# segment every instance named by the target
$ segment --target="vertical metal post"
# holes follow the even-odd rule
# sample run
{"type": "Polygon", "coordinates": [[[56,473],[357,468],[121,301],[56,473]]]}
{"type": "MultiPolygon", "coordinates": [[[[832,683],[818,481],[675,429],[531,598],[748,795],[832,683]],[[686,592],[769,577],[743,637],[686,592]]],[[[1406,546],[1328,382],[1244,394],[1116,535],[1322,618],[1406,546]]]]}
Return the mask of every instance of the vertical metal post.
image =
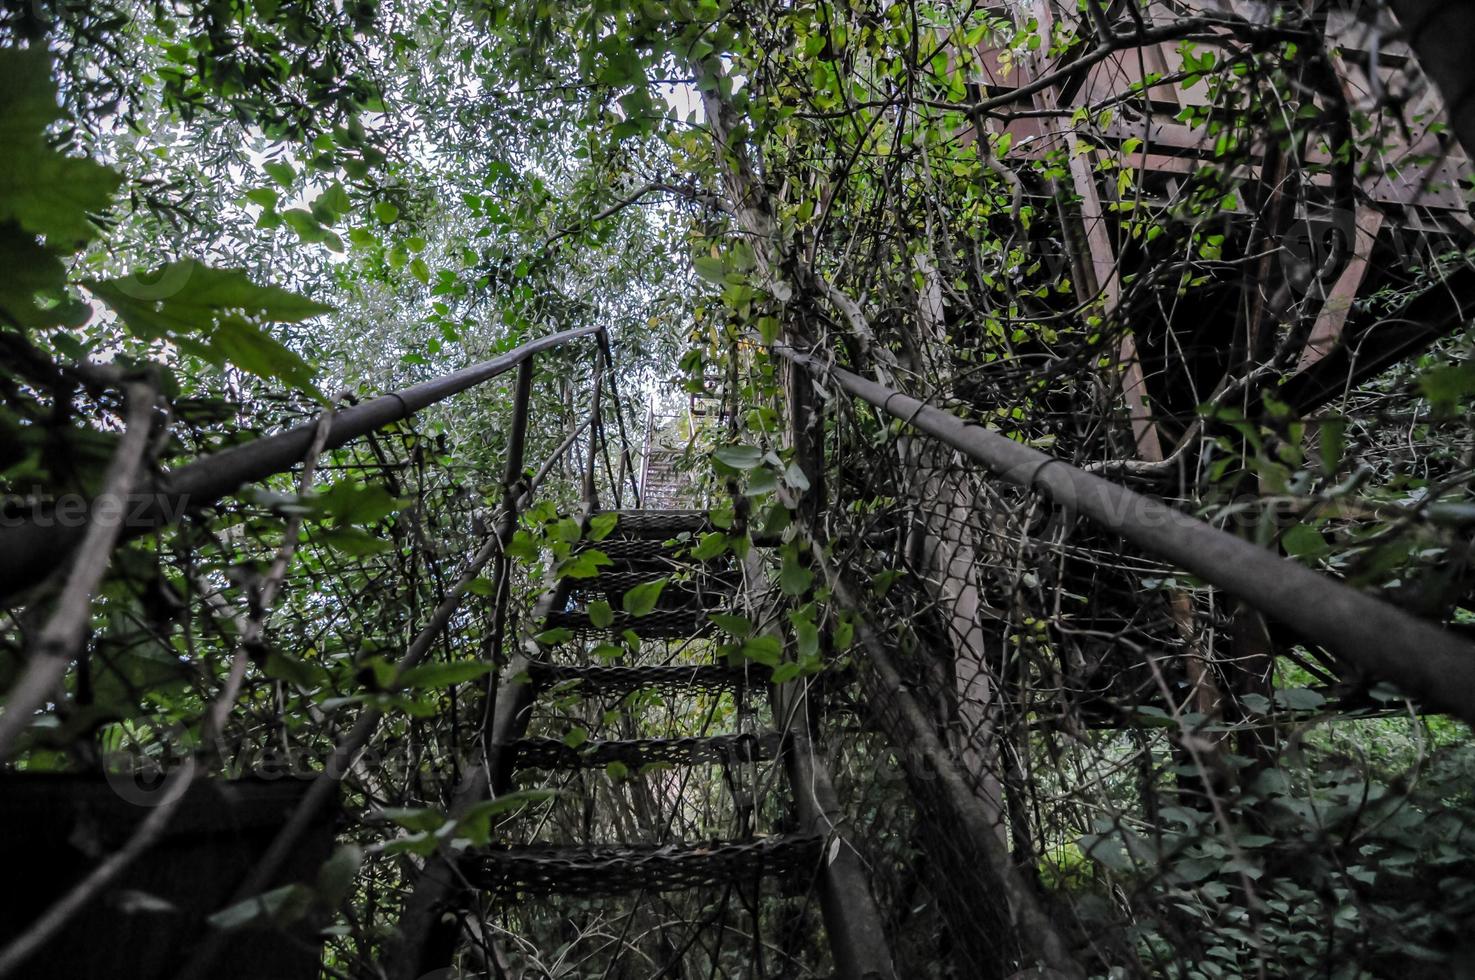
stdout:
{"type": "Polygon", "coordinates": [[[597,422],[601,413],[602,401],[603,373],[605,361],[603,347],[596,349],[594,377],[594,386],[591,399],[589,439],[583,487],[583,500],[586,510],[591,512],[598,509],[598,500],[595,484],[598,432],[597,422]]]}

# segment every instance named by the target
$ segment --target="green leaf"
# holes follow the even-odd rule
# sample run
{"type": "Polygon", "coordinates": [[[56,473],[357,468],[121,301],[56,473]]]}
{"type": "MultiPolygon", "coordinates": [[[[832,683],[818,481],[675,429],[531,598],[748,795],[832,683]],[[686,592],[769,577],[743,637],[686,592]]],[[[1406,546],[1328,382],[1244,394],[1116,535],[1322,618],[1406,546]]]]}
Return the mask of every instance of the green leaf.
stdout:
{"type": "Polygon", "coordinates": [[[506,554],[510,557],[525,562],[535,562],[540,554],[540,549],[536,541],[530,533],[525,530],[518,530],[506,547],[506,554]]]}
{"type": "Polygon", "coordinates": [[[320,687],[328,681],[327,673],[321,668],[281,652],[273,650],[268,654],[264,669],[268,676],[285,681],[305,690],[312,690],[320,687]]]}
{"type": "Polygon", "coordinates": [[[1322,557],[1330,552],[1331,548],[1319,532],[1304,523],[1289,527],[1282,535],[1281,542],[1288,555],[1298,559],[1310,561],[1322,557]]]}
{"type": "Polygon", "coordinates": [[[1340,465],[1346,450],[1346,419],[1333,418],[1322,420],[1319,424],[1319,445],[1322,471],[1327,477],[1335,474],[1340,465]]]}
{"type": "Polygon", "coordinates": [[[572,639],[573,635],[572,631],[564,627],[560,627],[544,631],[533,638],[536,642],[543,645],[551,646],[567,642],[572,639]]]}
{"type": "Polygon", "coordinates": [[[89,160],[66,156],[49,145],[45,128],[62,117],[56,86],[51,77],[51,59],[43,45],[25,49],[0,49],[0,222],[13,221],[33,235],[45,236],[49,248],[69,252],[93,239],[98,229],[89,215],[106,209],[122,179],[119,173],[89,160]]]}
{"type": "Polygon", "coordinates": [[[618,761],[612,761],[606,765],[605,770],[608,777],[612,780],[621,780],[625,778],[629,775],[629,770],[627,765],[618,761]]]}
{"type": "Polygon", "coordinates": [[[803,595],[811,586],[813,579],[813,573],[799,561],[798,556],[791,553],[784,556],[780,577],[780,586],[785,595],[796,596],[803,595]]]}
{"type": "Polygon", "coordinates": [[[338,846],[332,855],[320,868],[317,876],[316,891],[323,904],[336,908],[351,895],[353,886],[363,859],[363,852],[357,845],[350,843],[338,846]]]}
{"type": "Polygon", "coordinates": [[[285,188],[290,188],[295,181],[296,173],[291,164],[287,162],[268,162],[263,165],[263,169],[276,183],[285,188]]]}
{"type": "Polygon", "coordinates": [[[181,260],[146,273],[109,280],[84,280],[84,285],[117,313],[134,335],[144,340],[168,340],[192,350],[217,364],[229,363],[264,378],[280,380],[322,398],[312,387],[313,370],[301,357],[261,330],[259,322],[296,322],[331,311],[330,307],[274,286],[254,285],[242,270],[213,269],[192,260],[181,260]],[[203,348],[193,339],[200,336],[207,338],[203,348]]]}
{"type": "Polygon", "coordinates": [[[771,682],[775,684],[783,684],[799,676],[803,670],[797,662],[785,662],[780,664],[772,671],[771,682]]]}
{"type": "Polygon", "coordinates": [[[394,205],[388,202],[380,201],[374,203],[372,207],[373,214],[382,223],[386,225],[392,225],[399,217],[399,209],[394,205]]]}
{"type": "Polygon", "coordinates": [[[313,385],[314,369],[306,361],[248,321],[229,316],[222,321],[211,337],[211,346],[231,365],[266,380],[279,380],[300,391],[311,394],[320,401],[327,401],[326,397],[313,385]]]}
{"type": "Polygon", "coordinates": [[[495,816],[524,809],[529,806],[556,798],[559,791],[547,789],[525,789],[508,792],[490,800],[485,800],[473,805],[459,816],[451,836],[470,840],[475,845],[484,846],[491,841],[491,819],[495,816]]]}
{"type": "Polygon", "coordinates": [[[707,561],[717,558],[726,552],[728,548],[728,537],[719,531],[701,535],[698,544],[692,548],[690,554],[692,559],[699,561],[707,561]]]}
{"type": "Polygon", "coordinates": [[[1420,388],[1438,412],[1447,413],[1454,411],[1460,400],[1475,393],[1475,361],[1458,364],[1442,365],[1423,374],[1419,380],[1420,388]]]}
{"type": "Polygon", "coordinates": [[[319,539],[341,553],[353,557],[364,557],[389,551],[394,548],[392,542],[372,535],[360,529],[352,527],[335,527],[321,534],[319,539]]]}
{"type": "Polygon", "coordinates": [[[55,302],[65,297],[66,268],[54,252],[39,245],[36,236],[24,231],[12,222],[0,223],[0,267],[6,271],[0,278],[0,311],[22,327],[39,328],[66,323],[73,308],[88,309],[77,304],[55,302]],[[38,295],[43,295],[53,301],[43,305],[36,302],[38,295]]]}
{"type": "Polygon", "coordinates": [[[1292,710],[1309,711],[1318,709],[1326,703],[1325,697],[1316,691],[1304,688],[1289,688],[1275,692],[1274,697],[1275,701],[1283,707],[1292,710]]]}
{"type": "Polygon", "coordinates": [[[492,664],[484,662],[457,662],[424,664],[410,669],[401,674],[398,680],[398,685],[403,688],[442,688],[473,680],[483,676],[492,670],[492,664]]]}
{"type": "Polygon", "coordinates": [[[423,284],[429,284],[430,278],[430,271],[428,265],[422,258],[417,257],[409,263],[409,269],[412,275],[423,284]]]}
{"type": "Polygon", "coordinates": [[[702,278],[719,285],[724,284],[725,274],[725,266],[721,259],[708,256],[696,256],[693,261],[694,268],[698,275],[702,278]]]}
{"type": "Polygon", "coordinates": [[[726,633],[737,639],[741,639],[750,635],[753,629],[753,625],[749,619],[736,615],[720,613],[709,613],[708,618],[726,633]]]}
{"type": "Polygon", "coordinates": [[[607,601],[601,600],[595,600],[588,603],[587,610],[591,624],[597,628],[607,628],[612,624],[614,616],[613,610],[607,601]]]}
{"type": "Polygon", "coordinates": [[[563,743],[572,749],[576,749],[587,742],[589,738],[589,733],[583,726],[575,726],[567,732],[563,738],[563,743]]]}
{"type": "Polygon", "coordinates": [[[620,516],[614,512],[604,512],[593,515],[589,521],[589,540],[596,542],[604,540],[615,530],[620,516]]]}
{"type": "Polygon", "coordinates": [[[779,664],[782,653],[782,641],[777,637],[765,634],[747,639],[740,648],[740,652],[743,657],[766,666],[775,667],[779,664]]]}
{"type": "Polygon", "coordinates": [[[246,191],[244,197],[249,201],[269,210],[274,209],[278,203],[279,197],[278,193],[274,188],[264,187],[246,191]]]}
{"type": "Polygon", "coordinates": [[[598,576],[600,568],[610,566],[614,563],[604,552],[596,549],[588,549],[582,551],[560,564],[557,574],[561,578],[586,579],[598,576]]]}
{"type": "Polygon", "coordinates": [[[650,613],[655,607],[661,593],[668,581],[665,577],[654,581],[640,584],[627,591],[622,597],[622,607],[626,613],[634,617],[641,617],[650,613]]]}
{"type": "Polygon", "coordinates": [[[797,652],[801,658],[811,658],[817,655],[819,647],[819,631],[817,625],[807,617],[791,617],[791,622],[794,628],[796,648],[797,652]]]}
{"type": "Polygon", "coordinates": [[[333,518],[339,524],[374,524],[409,505],[409,500],[396,497],[378,483],[359,484],[352,478],[339,481],[320,493],[317,502],[325,517],[333,518]]]}
{"type": "Polygon", "coordinates": [[[256,924],[288,925],[301,919],[311,907],[313,899],[313,890],[303,884],[290,884],[248,899],[210,915],[207,920],[213,926],[220,929],[230,930],[256,924]]]}
{"type": "Polygon", "coordinates": [[[713,454],[718,461],[735,470],[750,470],[758,466],[764,454],[760,448],[744,445],[731,445],[717,448],[713,454]]]}

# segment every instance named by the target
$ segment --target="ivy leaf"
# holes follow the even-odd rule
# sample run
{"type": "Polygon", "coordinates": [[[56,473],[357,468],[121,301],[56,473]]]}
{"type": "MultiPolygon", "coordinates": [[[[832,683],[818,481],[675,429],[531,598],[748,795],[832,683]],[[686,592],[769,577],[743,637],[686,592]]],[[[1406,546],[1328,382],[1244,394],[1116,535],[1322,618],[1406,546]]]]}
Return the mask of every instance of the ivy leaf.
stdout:
{"type": "Polygon", "coordinates": [[[612,608],[606,600],[596,600],[588,603],[587,610],[591,624],[597,628],[607,628],[612,624],[614,616],[612,608]]]}
{"type": "Polygon", "coordinates": [[[783,561],[780,577],[780,586],[785,595],[798,596],[804,594],[809,588],[813,580],[813,573],[801,563],[795,554],[785,554],[783,561]]]}
{"type": "Polygon", "coordinates": [[[774,636],[765,634],[747,639],[741,646],[740,652],[743,657],[766,666],[775,667],[779,664],[782,652],[782,643],[780,639],[774,636]]]}
{"type": "Polygon", "coordinates": [[[726,535],[720,532],[702,534],[698,543],[690,552],[692,559],[699,561],[707,561],[717,558],[726,552],[728,547],[728,539],[726,535]]]}
{"type": "Polygon", "coordinates": [[[655,607],[660,595],[668,580],[662,578],[651,582],[643,583],[632,588],[625,593],[622,598],[622,607],[626,613],[634,617],[641,617],[650,613],[655,607]]]}
{"type": "Polygon", "coordinates": [[[774,684],[783,684],[799,676],[802,671],[801,665],[791,661],[782,663],[773,669],[770,681],[774,684]]]}
{"type": "Polygon", "coordinates": [[[615,530],[620,516],[613,512],[603,512],[592,516],[589,521],[589,540],[597,542],[606,538],[615,530]]]}
{"type": "Polygon", "coordinates": [[[614,562],[602,551],[588,548],[560,564],[557,574],[561,578],[585,579],[597,577],[601,567],[611,566],[614,562]]]}
{"type": "Polygon", "coordinates": [[[709,613],[708,618],[722,630],[737,639],[741,639],[750,635],[754,626],[748,618],[736,615],[720,613],[709,613]]]}

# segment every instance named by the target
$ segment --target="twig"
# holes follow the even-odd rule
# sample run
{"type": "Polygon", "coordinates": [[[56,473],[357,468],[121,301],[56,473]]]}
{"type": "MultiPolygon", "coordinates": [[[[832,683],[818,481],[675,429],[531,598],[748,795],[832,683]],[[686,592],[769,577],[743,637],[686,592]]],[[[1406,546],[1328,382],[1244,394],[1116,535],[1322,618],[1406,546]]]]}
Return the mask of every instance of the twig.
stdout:
{"type": "Polygon", "coordinates": [[[82,642],[91,614],[92,598],[104,578],[123,525],[123,517],[149,442],[155,390],[151,381],[134,381],[125,385],[125,430],[106,474],[102,492],[93,502],[92,520],[71,567],[54,613],[36,639],[21,679],[13,686],[0,719],[0,761],[8,756],[13,742],[29,725],[34,715],[55,693],[82,642]],[[98,520],[97,505],[108,500],[120,504],[115,520],[98,520]]]}

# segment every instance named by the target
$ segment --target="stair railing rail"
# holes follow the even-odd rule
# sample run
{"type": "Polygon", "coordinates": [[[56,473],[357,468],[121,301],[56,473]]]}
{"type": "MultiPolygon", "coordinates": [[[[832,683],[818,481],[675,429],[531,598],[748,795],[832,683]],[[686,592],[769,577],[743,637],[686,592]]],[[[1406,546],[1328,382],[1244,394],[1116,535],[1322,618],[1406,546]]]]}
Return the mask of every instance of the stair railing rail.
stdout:
{"type": "Polygon", "coordinates": [[[1440,627],[1154,499],[1096,475],[904,393],[790,347],[778,346],[774,351],[821,383],[829,383],[987,467],[994,476],[1024,489],[1039,492],[1059,506],[1083,515],[1154,555],[1239,598],[1373,678],[1388,681],[1426,706],[1475,723],[1475,647],[1440,627]]]}

